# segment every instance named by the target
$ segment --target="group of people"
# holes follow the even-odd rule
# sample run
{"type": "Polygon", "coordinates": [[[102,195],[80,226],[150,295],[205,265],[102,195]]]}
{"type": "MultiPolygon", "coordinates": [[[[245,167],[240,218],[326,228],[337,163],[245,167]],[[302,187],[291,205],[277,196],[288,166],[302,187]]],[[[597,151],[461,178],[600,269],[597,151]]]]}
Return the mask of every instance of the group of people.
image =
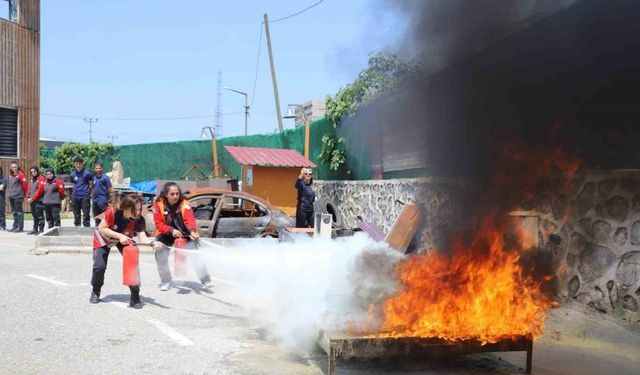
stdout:
{"type": "MultiPolygon", "coordinates": [[[[95,175],[85,170],[83,158],[77,157],[74,161],[75,170],[71,175],[74,186],[71,195],[75,226],[90,226],[90,211],[92,207],[96,224],[93,240],[93,257],[90,303],[99,303],[110,251],[114,244],[121,254],[126,245],[137,243],[152,246],[160,279],[160,291],[166,291],[172,288],[173,282],[168,262],[170,251],[176,239],[186,238],[191,262],[204,288],[211,287],[211,278],[204,264],[196,252],[199,236],[193,211],[177,183],[171,182],[166,183],[154,201],[153,214],[156,230],[153,238],[147,237],[142,197],[136,194],[130,194],[121,199],[117,206],[109,206],[112,187],[109,178],[103,174],[102,165],[97,162],[94,167],[95,175]]],[[[65,195],[63,182],[55,176],[54,169],[46,168],[43,177],[36,166],[30,167],[31,183],[15,161],[10,166],[9,178],[5,178],[0,167],[0,230],[5,230],[5,195],[9,200],[14,219],[14,225],[9,231],[22,233],[24,221],[22,207],[25,197],[30,204],[34,219],[34,228],[30,234],[38,234],[44,230],[45,218],[49,228],[60,225],[61,202],[65,195]]],[[[313,205],[316,194],[312,188],[313,177],[311,169],[303,168],[294,186],[297,190],[296,227],[314,227],[313,205]]],[[[143,307],[140,297],[140,285],[134,285],[130,287],[130,307],[138,309],[143,307]]]]}
{"type": "MultiPolygon", "coordinates": [[[[0,231],[19,233],[24,231],[24,217],[23,204],[25,200],[30,204],[31,211],[33,218],[33,229],[26,234],[36,235],[43,232],[46,224],[49,229],[62,224],[60,215],[62,202],[66,195],[63,181],[57,177],[53,168],[46,168],[43,175],[38,166],[32,166],[29,170],[29,178],[22,170],[17,162],[11,162],[9,176],[5,176],[0,166],[0,231]],[[12,228],[6,229],[5,207],[7,198],[9,202],[14,221],[12,228]]],[[[109,178],[102,173],[104,167],[98,162],[94,166],[95,176],[84,169],[84,160],[78,156],[74,160],[74,171],[71,175],[73,186],[71,197],[75,226],[80,226],[81,220],[85,227],[90,227],[90,213],[91,195],[93,200],[93,212],[95,217],[105,211],[108,205],[112,188],[109,178]]],[[[96,225],[100,222],[96,218],[96,225]]]]}
{"type": "MultiPolygon", "coordinates": [[[[92,288],[90,303],[99,303],[110,249],[115,245],[121,254],[126,245],[135,244],[136,237],[139,244],[149,245],[154,249],[156,263],[160,278],[160,291],[166,291],[171,289],[173,282],[168,262],[170,251],[176,239],[181,238],[186,239],[190,263],[194,265],[197,274],[204,288],[209,288],[211,284],[211,278],[201,258],[194,251],[198,246],[199,236],[193,211],[187,199],[183,194],[178,184],[168,181],[154,201],[153,214],[156,230],[153,238],[149,238],[146,233],[145,221],[142,215],[143,202],[141,197],[136,194],[127,195],[122,199],[117,207],[109,206],[99,217],[100,221],[94,234],[93,245],[93,263],[91,284],[92,288]]],[[[131,294],[130,299],[130,307],[138,309],[143,307],[140,297],[140,285],[129,286],[131,294]]]]}
{"type": "MultiPolygon", "coordinates": [[[[99,303],[110,250],[115,245],[121,255],[126,244],[135,244],[136,236],[140,244],[149,245],[153,248],[160,281],[160,291],[168,291],[172,286],[172,277],[168,262],[170,251],[176,239],[181,238],[186,239],[191,261],[204,288],[211,287],[211,278],[196,249],[199,238],[195,217],[187,199],[183,194],[178,184],[169,182],[164,185],[153,206],[153,216],[156,229],[154,238],[149,238],[146,234],[145,220],[142,216],[143,201],[141,197],[134,194],[125,196],[120,202],[117,208],[109,206],[97,219],[104,219],[97,225],[93,242],[93,261],[90,303],[99,303]]],[[[313,177],[311,169],[303,168],[294,185],[297,191],[296,227],[313,227],[313,204],[315,200],[315,193],[311,186],[313,177]]],[[[140,297],[140,285],[130,286],[130,307],[138,309],[143,307],[140,297]]]]}

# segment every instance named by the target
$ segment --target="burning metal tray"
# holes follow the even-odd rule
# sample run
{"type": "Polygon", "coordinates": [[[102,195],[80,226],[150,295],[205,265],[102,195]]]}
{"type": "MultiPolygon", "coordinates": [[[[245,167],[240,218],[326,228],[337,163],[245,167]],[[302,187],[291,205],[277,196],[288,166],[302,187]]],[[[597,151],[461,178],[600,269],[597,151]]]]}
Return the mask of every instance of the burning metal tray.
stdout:
{"type": "Polygon", "coordinates": [[[467,354],[487,352],[527,351],[525,374],[531,374],[533,341],[530,337],[521,336],[502,340],[495,343],[487,343],[483,345],[480,341],[474,340],[452,341],[436,338],[398,337],[393,338],[379,337],[351,336],[340,333],[328,333],[324,331],[320,333],[319,344],[328,355],[328,375],[336,375],[336,363],[338,359],[348,359],[353,357],[364,358],[372,358],[402,356],[414,356],[423,353],[452,354],[467,354]]]}

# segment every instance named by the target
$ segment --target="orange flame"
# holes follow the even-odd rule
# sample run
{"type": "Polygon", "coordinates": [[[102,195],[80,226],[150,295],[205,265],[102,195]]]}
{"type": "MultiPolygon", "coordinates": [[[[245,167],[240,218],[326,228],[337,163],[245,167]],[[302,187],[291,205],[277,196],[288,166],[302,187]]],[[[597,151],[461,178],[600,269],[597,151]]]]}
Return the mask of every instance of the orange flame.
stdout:
{"type": "Polygon", "coordinates": [[[506,249],[503,231],[486,227],[474,240],[474,249],[470,249],[457,242],[454,246],[454,253],[452,257],[443,256],[434,251],[408,259],[399,265],[400,281],[404,290],[386,301],[383,308],[385,319],[382,330],[384,336],[435,337],[452,340],[475,339],[487,342],[495,342],[506,337],[523,336],[542,336],[545,311],[553,302],[540,292],[540,283],[525,275],[519,262],[520,256],[518,249],[506,249]],[[478,249],[489,252],[484,256],[478,256],[478,249]]]}
{"type": "MultiPolygon", "coordinates": [[[[541,289],[543,282],[553,279],[553,275],[539,275],[534,279],[532,270],[524,269],[522,257],[539,239],[507,222],[495,211],[484,217],[470,242],[456,239],[447,255],[437,251],[431,251],[425,254],[412,256],[397,265],[398,278],[401,285],[400,291],[386,300],[382,306],[383,322],[377,337],[435,337],[454,341],[458,340],[475,339],[486,343],[519,336],[540,337],[543,333],[546,310],[557,305],[551,298],[543,293],[541,289]]],[[[510,158],[502,171],[494,179],[495,189],[510,189],[519,192],[517,203],[530,203],[539,187],[548,178],[561,176],[560,185],[562,190],[567,190],[580,164],[564,155],[561,150],[549,153],[515,153],[515,149],[509,149],[510,158]],[[520,164],[526,173],[526,178],[518,179],[503,172],[520,164]]]]}

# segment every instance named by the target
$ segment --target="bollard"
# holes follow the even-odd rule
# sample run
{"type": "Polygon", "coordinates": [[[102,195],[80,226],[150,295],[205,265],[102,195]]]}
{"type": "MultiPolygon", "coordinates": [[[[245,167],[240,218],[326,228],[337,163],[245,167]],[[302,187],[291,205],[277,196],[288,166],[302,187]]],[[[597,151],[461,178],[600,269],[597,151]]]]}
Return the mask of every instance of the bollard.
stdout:
{"type": "Polygon", "coordinates": [[[175,276],[185,276],[187,273],[187,253],[181,250],[186,248],[187,244],[187,240],[183,238],[177,238],[174,242],[174,246],[175,250],[174,255],[174,272],[175,276]]]}
{"type": "Polygon", "coordinates": [[[123,250],[123,285],[132,286],[137,286],[140,284],[139,263],[139,251],[137,247],[133,245],[126,245],[123,250]]]}

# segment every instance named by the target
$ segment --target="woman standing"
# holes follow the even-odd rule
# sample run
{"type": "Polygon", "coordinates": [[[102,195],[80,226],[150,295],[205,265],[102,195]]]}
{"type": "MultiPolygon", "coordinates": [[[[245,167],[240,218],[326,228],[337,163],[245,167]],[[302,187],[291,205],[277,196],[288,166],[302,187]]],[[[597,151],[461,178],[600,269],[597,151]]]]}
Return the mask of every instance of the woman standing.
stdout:
{"type": "Polygon", "coordinates": [[[61,226],[60,218],[61,204],[62,200],[65,196],[64,185],[62,181],[58,178],[56,176],[52,168],[47,168],[45,171],[46,184],[45,184],[43,201],[45,209],[45,214],[48,228],[50,229],[56,226],[61,226]]]}
{"type": "MultiPolygon", "coordinates": [[[[154,221],[156,228],[156,240],[161,242],[166,246],[172,246],[176,238],[183,238],[187,239],[187,249],[196,250],[197,246],[196,241],[200,238],[196,228],[196,221],[191,207],[188,201],[181,191],[180,187],[174,182],[168,182],[164,185],[160,194],[156,199],[153,209],[154,217],[154,221]]],[[[160,290],[165,291],[169,290],[172,285],[172,277],[168,264],[168,260],[170,249],[166,247],[155,252],[157,266],[161,281],[161,285],[160,290]]],[[[208,272],[201,259],[191,252],[189,258],[194,265],[197,274],[204,287],[209,287],[212,283],[208,272]]]]}
{"type": "Polygon", "coordinates": [[[310,228],[314,227],[314,210],[315,192],[311,186],[313,182],[312,169],[302,168],[299,176],[294,185],[297,190],[296,222],[296,228],[310,228]]]}
{"type": "Polygon", "coordinates": [[[0,231],[6,230],[6,219],[5,215],[6,201],[6,195],[7,179],[3,174],[3,170],[0,166],[0,231]]]}
{"type": "Polygon", "coordinates": [[[41,175],[37,166],[33,166],[30,168],[31,182],[30,192],[27,200],[30,204],[33,218],[33,230],[26,234],[36,235],[44,231],[44,206],[43,201],[44,189],[46,182],[45,178],[41,175]]]}
{"type": "Polygon", "coordinates": [[[26,176],[15,161],[10,164],[10,173],[7,185],[7,196],[9,200],[14,220],[13,227],[8,231],[16,233],[23,232],[24,224],[23,202],[29,191],[26,176]]]}

